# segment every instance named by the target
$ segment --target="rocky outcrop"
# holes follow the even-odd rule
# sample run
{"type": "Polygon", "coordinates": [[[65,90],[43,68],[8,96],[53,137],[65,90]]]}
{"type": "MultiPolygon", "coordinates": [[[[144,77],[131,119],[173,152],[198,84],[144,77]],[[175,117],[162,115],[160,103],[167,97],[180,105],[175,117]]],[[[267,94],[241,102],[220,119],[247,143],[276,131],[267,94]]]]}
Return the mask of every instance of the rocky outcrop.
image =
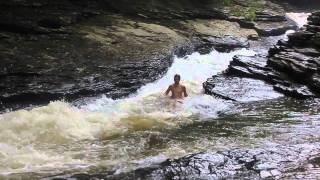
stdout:
{"type": "Polygon", "coordinates": [[[2,62],[0,70],[1,85],[0,96],[0,100],[5,107],[12,103],[45,103],[49,100],[54,100],[62,97],[67,100],[104,93],[111,97],[115,98],[125,96],[133,92],[142,85],[151,81],[155,80],[166,71],[172,61],[173,54],[179,54],[178,49],[188,46],[188,40],[178,34],[173,30],[157,24],[148,23],[142,23],[119,16],[106,16],[98,17],[110,19],[106,22],[96,18],[96,22],[90,22],[90,25],[86,22],[78,24],[68,28],[72,33],[68,34],[54,33],[39,35],[28,34],[24,35],[19,35],[8,32],[3,32],[0,40],[0,44],[2,52],[0,55],[2,62]]]}
{"type": "MultiPolygon", "coordinates": [[[[96,178],[103,179],[183,179],[255,179],[268,178],[273,179],[275,178],[294,177],[290,170],[297,168],[296,164],[302,164],[305,166],[320,163],[311,159],[317,159],[317,153],[320,149],[318,144],[309,145],[301,144],[300,145],[288,146],[279,145],[273,148],[239,149],[207,153],[200,153],[187,156],[178,159],[168,160],[160,164],[145,168],[138,169],[131,172],[117,173],[111,172],[103,174],[80,174],[58,177],[50,179],[64,179],[68,177],[76,179],[92,179],[96,178]],[[311,161],[307,162],[310,157],[311,161]]],[[[301,177],[308,177],[308,174],[305,174],[301,177]]],[[[320,174],[314,174],[317,178],[320,174]]]]}
{"type": "Polygon", "coordinates": [[[227,100],[245,102],[263,100],[280,97],[281,95],[273,91],[273,86],[262,81],[244,77],[227,76],[221,76],[217,75],[207,80],[204,84],[205,89],[206,89],[205,93],[227,100]]]}
{"type": "MultiPolygon", "coordinates": [[[[11,0],[0,3],[0,57],[1,61],[0,70],[0,109],[13,108],[20,108],[30,104],[39,104],[46,103],[51,100],[64,99],[68,101],[88,96],[93,96],[103,93],[109,97],[116,98],[126,96],[135,91],[144,84],[158,79],[170,65],[172,61],[173,54],[182,55],[195,51],[207,54],[213,47],[221,51],[228,51],[235,48],[248,47],[248,40],[257,40],[262,34],[256,24],[281,23],[291,23],[285,20],[283,8],[269,1],[259,0],[260,4],[268,4],[263,8],[257,8],[256,18],[253,22],[242,14],[234,15],[229,7],[233,8],[234,4],[224,4],[220,1],[214,0],[195,1],[191,0],[164,1],[160,0],[148,1],[143,0],[133,1],[121,0],[117,1],[109,0],[102,1],[96,0],[90,2],[85,0],[75,1],[63,0],[58,2],[43,0],[27,0],[15,1],[11,0]]],[[[249,10],[251,6],[243,1],[230,1],[240,7],[249,10]]],[[[265,35],[271,35],[278,34],[273,32],[265,35]]]]}
{"type": "Polygon", "coordinates": [[[140,17],[144,19],[155,20],[167,20],[165,21],[176,19],[184,20],[185,19],[193,19],[197,18],[204,19],[224,19],[227,17],[225,13],[220,10],[224,4],[219,0],[201,0],[200,2],[196,0],[177,0],[173,1],[167,0],[151,0],[153,1],[139,0],[134,1],[126,0],[121,0],[117,1],[111,0],[105,0],[109,7],[115,12],[127,15],[128,16],[140,17]]]}
{"type": "MultiPolygon", "coordinates": [[[[254,57],[234,57],[226,73],[226,76],[232,76],[257,79],[270,83],[274,89],[286,95],[298,98],[318,97],[320,92],[319,79],[320,50],[319,42],[320,24],[319,20],[320,16],[320,12],[315,12],[308,18],[309,22],[304,28],[306,29],[288,35],[288,40],[280,40],[276,46],[272,47],[269,51],[268,57],[259,55],[254,57]]],[[[218,94],[218,86],[214,88],[215,77],[207,81],[204,85],[207,93],[212,94],[218,94]]]]}
{"type": "Polygon", "coordinates": [[[281,96],[273,90],[273,86],[267,83],[263,82],[262,77],[264,77],[266,68],[267,62],[268,49],[272,47],[278,40],[282,38],[282,36],[276,36],[274,37],[265,37],[258,41],[250,41],[250,48],[256,52],[256,56],[235,56],[231,62],[227,70],[221,74],[216,75],[210,78],[206,82],[202,83],[206,94],[209,94],[223,99],[243,102],[268,99],[277,97],[281,96]]]}
{"type": "MultiPolygon", "coordinates": [[[[212,49],[212,47],[219,51],[229,51],[236,48],[248,47],[249,45],[248,39],[256,37],[258,39],[258,35],[256,31],[252,29],[240,28],[240,25],[236,22],[232,22],[224,20],[210,20],[196,19],[194,20],[189,20],[182,24],[187,31],[187,32],[191,32],[193,36],[197,41],[202,43],[194,49],[203,53],[209,53],[212,49]]],[[[198,43],[193,43],[196,44],[198,43]]]]}
{"type": "Polygon", "coordinates": [[[274,71],[280,74],[281,76],[279,79],[280,83],[276,84],[275,88],[282,92],[291,94],[303,97],[319,96],[319,84],[320,46],[318,37],[320,32],[320,24],[319,20],[320,16],[320,12],[315,12],[308,18],[309,22],[305,27],[305,30],[294,33],[288,36],[288,41],[281,41],[273,48],[269,50],[268,66],[274,71]]]}
{"type": "Polygon", "coordinates": [[[297,29],[295,23],[283,16],[285,13],[284,9],[278,4],[273,3],[275,2],[262,0],[260,1],[252,1],[248,2],[248,1],[239,0],[235,1],[235,5],[226,7],[225,10],[227,12],[229,20],[239,22],[240,26],[246,28],[250,28],[255,29],[260,36],[278,36],[284,34],[288,30],[293,29],[297,29]]]}
{"type": "Polygon", "coordinates": [[[298,11],[304,12],[309,11],[315,11],[319,9],[320,8],[320,4],[318,0],[298,0],[300,1],[294,0],[272,0],[274,1],[279,4],[280,4],[285,7],[288,8],[289,11],[291,11],[293,10],[297,12],[298,11]]]}

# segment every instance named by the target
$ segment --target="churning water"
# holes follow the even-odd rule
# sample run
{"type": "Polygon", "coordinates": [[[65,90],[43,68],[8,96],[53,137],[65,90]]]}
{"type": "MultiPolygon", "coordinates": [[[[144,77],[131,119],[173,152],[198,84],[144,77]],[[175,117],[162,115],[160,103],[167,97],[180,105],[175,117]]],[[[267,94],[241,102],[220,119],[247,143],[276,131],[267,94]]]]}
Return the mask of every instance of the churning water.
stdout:
{"type": "Polygon", "coordinates": [[[0,115],[0,174],[15,173],[78,168],[97,164],[112,165],[127,159],[115,158],[122,153],[114,151],[110,158],[103,159],[95,163],[91,160],[97,158],[94,153],[105,146],[119,146],[114,149],[125,148],[130,148],[133,144],[124,140],[118,143],[100,145],[93,143],[97,141],[116,140],[131,133],[142,131],[152,131],[152,129],[167,129],[174,128],[181,124],[191,123],[193,115],[205,118],[214,118],[219,113],[229,110],[233,105],[228,102],[202,94],[202,83],[209,77],[225,70],[234,55],[254,56],[255,52],[244,49],[228,53],[221,53],[214,51],[206,55],[201,55],[197,53],[181,58],[175,58],[172,65],[164,77],[139,89],[137,93],[127,98],[115,100],[104,97],[99,98],[78,108],[67,103],[58,101],[52,102],[48,105],[30,110],[20,110],[0,115]],[[184,99],[182,103],[175,102],[162,94],[173,81],[173,76],[177,73],[181,75],[183,84],[187,87],[189,97],[184,99]]]}
{"type": "Polygon", "coordinates": [[[261,96],[264,101],[255,101],[243,103],[229,102],[203,94],[202,83],[208,78],[225,70],[234,55],[255,56],[254,50],[241,49],[228,53],[221,53],[214,51],[206,55],[195,53],[183,58],[175,58],[173,63],[164,77],[154,82],[141,87],[136,93],[126,98],[113,100],[103,96],[87,102],[80,107],[61,101],[51,102],[49,105],[28,110],[20,110],[0,115],[0,177],[28,177],[33,178],[62,173],[72,173],[80,171],[103,171],[115,169],[119,172],[145,166],[162,161],[167,158],[173,158],[196,152],[229,149],[241,147],[272,146],[279,144],[299,144],[316,142],[319,138],[320,126],[319,106],[320,102],[316,100],[300,101],[282,97],[273,91],[267,92],[250,92],[253,98],[257,99],[261,96]],[[182,82],[186,87],[189,95],[182,103],[176,102],[163,95],[164,91],[172,83],[174,74],[181,74],[182,82]]]}

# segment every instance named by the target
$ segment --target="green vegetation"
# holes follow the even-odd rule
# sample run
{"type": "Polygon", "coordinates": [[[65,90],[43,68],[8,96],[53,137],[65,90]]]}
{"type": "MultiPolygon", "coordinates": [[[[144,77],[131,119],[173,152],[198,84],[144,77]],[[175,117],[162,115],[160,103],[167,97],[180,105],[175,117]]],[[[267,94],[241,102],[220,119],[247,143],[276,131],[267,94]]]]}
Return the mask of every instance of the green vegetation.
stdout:
{"type": "Polygon", "coordinates": [[[240,7],[234,7],[236,8],[232,10],[232,15],[239,17],[243,15],[243,13],[240,7]]]}
{"type": "Polygon", "coordinates": [[[252,21],[256,19],[256,6],[249,6],[249,8],[245,14],[245,16],[244,17],[248,20],[252,21]]]}
{"type": "Polygon", "coordinates": [[[222,3],[224,5],[230,5],[232,1],[233,0],[223,0],[222,3]]]}
{"type": "Polygon", "coordinates": [[[234,3],[232,3],[236,1],[234,0],[223,0],[223,4],[226,5],[230,5],[234,4],[234,6],[231,6],[230,13],[234,16],[241,17],[239,16],[245,17],[246,20],[252,21],[256,19],[256,11],[261,8],[261,4],[259,4],[257,0],[248,0],[246,4],[247,6],[245,7],[237,5],[234,3]]]}

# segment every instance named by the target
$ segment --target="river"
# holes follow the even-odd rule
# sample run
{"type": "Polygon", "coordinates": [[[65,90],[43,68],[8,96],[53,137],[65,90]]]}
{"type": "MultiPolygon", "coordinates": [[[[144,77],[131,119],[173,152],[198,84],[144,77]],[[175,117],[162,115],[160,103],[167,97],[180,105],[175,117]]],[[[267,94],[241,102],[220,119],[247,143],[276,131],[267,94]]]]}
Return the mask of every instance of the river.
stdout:
{"type": "Polygon", "coordinates": [[[134,94],[126,98],[113,100],[104,96],[88,99],[75,103],[69,103],[61,101],[52,102],[46,106],[9,112],[0,115],[0,177],[7,178],[14,178],[21,177],[33,179],[59,174],[68,174],[80,172],[97,172],[103,170],[114,170],[118,173],[156,164],[170,158],[178,158],[192,153],[234,149],[239,148],[274,147],[281,145],[310,144],[317,142],[319,138],[320,127],[319,100],[297,100],[285,97],[263,83],[253,85],[262,87],[248,92],[239,102],[228,101],[203,94],[202,83],[208,78],[226,70],[234,55],[255,56],[258,52],[253,49],[240,49],[227,53],[223,53],[213,50],[208,54],[195,53],[181,58],[175,57],[172,65],[161,79],[143,86],[134,94]],[[182,103],[177,103],[162,94],[172,82],[174,74],[181,74],[182,82],[186,87],[189,95],[182,103]]]}

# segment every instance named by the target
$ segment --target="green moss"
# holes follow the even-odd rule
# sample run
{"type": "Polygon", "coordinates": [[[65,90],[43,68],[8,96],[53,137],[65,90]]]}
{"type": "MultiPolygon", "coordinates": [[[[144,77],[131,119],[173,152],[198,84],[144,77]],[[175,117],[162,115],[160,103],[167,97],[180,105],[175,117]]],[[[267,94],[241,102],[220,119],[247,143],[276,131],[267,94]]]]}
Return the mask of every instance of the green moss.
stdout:
{"type": "Polygon", "coordinates": [[[252,7],[250,7],[248,11],[246,13],[244,17],[247,19],[245,20],[254,21],[256,18],[256,9],[252,7]]]}
{"type": "Polygon", "coordinates": [[[256,13],[258,6],[257,1],[255,0],[249,0],[249,7],[245,16],[246,19],[252,21],[256,19],[256,13]]]}
{"type": "Polygon", "coordinates": [[[231,14],[234,16],[235,16],[239,17],[243,15],[243,11],[238,7],[236,7],[236,8],[232,10],[231,14]]]}
{"type": "MultiPolygon", "coordinates": [[[[248,0],[247,6],[246,7],[235,5],[233,6],[235,7],[231,7],[230,14],[234,16],[241,17],[241,16],[245,18],[246,20],[253,21],[256,19],[256,12],[260,7],[261,6],[258,2],[257,0],[248,0]]],[[[232,3],[232,0],[229,0],[229,3],[232,3]]]]}

